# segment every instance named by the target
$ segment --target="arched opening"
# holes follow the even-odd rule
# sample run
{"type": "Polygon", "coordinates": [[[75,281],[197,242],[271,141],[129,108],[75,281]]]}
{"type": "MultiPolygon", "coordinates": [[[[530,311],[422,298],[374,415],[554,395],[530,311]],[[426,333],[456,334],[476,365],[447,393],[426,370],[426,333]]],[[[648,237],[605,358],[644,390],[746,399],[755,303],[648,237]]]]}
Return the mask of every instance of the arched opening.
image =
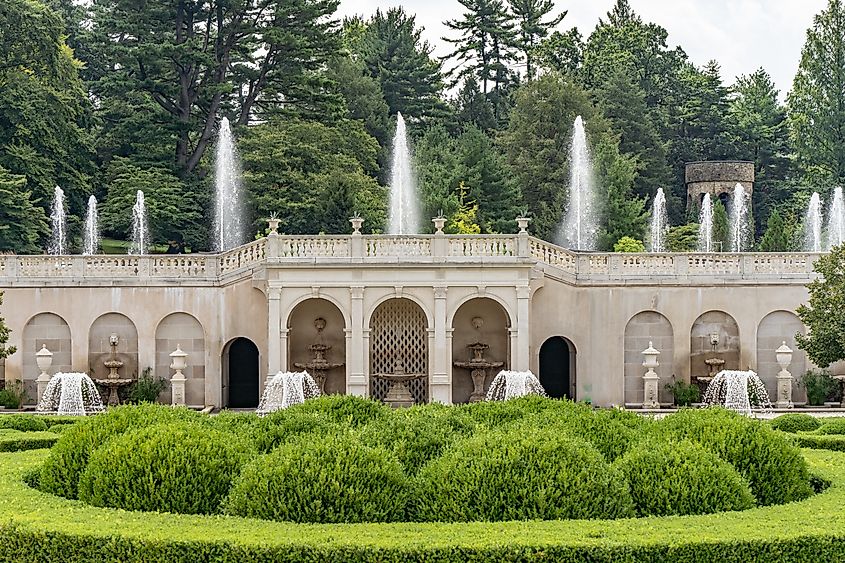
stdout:
{"type": "Polygon", "coordinates": [[[663,402],[668,402],[672,400],[669,392],[665,390],[665,385],[670,382],[673,374],[673,360],[674,354],[672,325],[666,317],[655,311],[642,311],[631,318],[626,326],[624,340],[624,399],[626,404],[642,404],[644,397],[644,383],[642,377],[646,371],[642,366],[643,360],[642,351],[647,349],[650,344],[660,352],[659,365],[656,371],[660,379],[658,383],[658,401],[663,402]]]}
{"type": "Polygon", "coordinates": [[[548,339],[541,345],[539,356],[539,379],[547,394],[554,398],[569,398],[575,401],[575,370],[576,350],[574,344],[566,338],[559,336],[555,336],[548,339]]]}
{"type": "Polygon", "coordinates": [[[490,298],[474,298],[460,305],[453,318],[452,357],[453,362],[452,379],[452,403],[461,403],[482,400],[493,377],[502,369],[508,369],[510,362],[508,330],[511,323],[507,313],[500,303],[490,298]]]}
{"type": "Polygon", "coordinates": [[[230,408],[254,409],[258,407],[260,390],[259,367],[259,352],[257,347],[250,339],[239,337],[228,343],[224,349],[222,365],[224,369],[223,386],[223,402],[230,408]]]}
{"type": "Polygon", "coordinates": [[[40,373],[36,363],[36,352],[40,350],[43,344],[53,355],[49,374],[72,371],[72,348],[71,331],[66,321],[60,316],[53,313],[39,313],[31,318],[23,328],[22,341],[22,349],[17,353],[22,354],[23,367],[22,378],[26,395],[25,404],[37,404],[38,400],[36,379],[40,373]]]}
{"type": "Polygon", "coordinates": [[[712,369],[716,372],[725,369],[733,370],[742,369],[748,366],[740,366],[740,346],[739,329],[735,319],[729,314],[722,311],[715,310],[706,312],[699,316],[693,324],[690,335],[690,373],[693,380],[698,377],[707,377],[712,369]],[[715,360],[708,363],[711,359],[715,360]]]}
{"type": "Polygon", "coordinates": [[[288,316],[288,352],[289,364],[293,369],[308,371],[320,385],[322,393],[335,394],[344,394],[346,390],[346,343],[344,318],[339,308],[330,301],[320,298],[309,298],[296,305],[288,316]]]}
{"type": "Polygon", "coordinates": [[[414,403],[420,404],[428,402],[428,335],[426,314],[417,303],[407,298],[392,298],[380,304],[373,313],[370,322],[370,392],[372,399],[383,400],[392,391],[404,397],[409,392],[414,403]],[[406,378],[413,375],[405,382],[391,380],[389,376],[403,371],[406,378]]]}
{"type": "Polygon", "coordinates": [[[785,342],[788,347],[793,350],[792,363],[786,368],[793,376],[793,401],[798,403],[806,401],[806,392],[803,386],[798,386],[794,384],[798,380],[806,373],[807,367],[806,353],[799,348],[795,340],[796,333],[805,333],[805,328],[798,316],[789,311],[774,311],[765,316],[760,322],[757,332],[757,373],[766,386],[770,399],[774,403],[777,399],[777,373],[781,370],[776,360],[776,350],[785,342]]]}
{"type": "Polygon", "coordinates": [[[123,367],[119,368],[119,373],[122,378],[137,379],[139,372],[146,368],[153,368],[153,366],[139,366],[138,347],[138,334],[134,322],[123,314],[111,312],[98,317],[92,325],[89,331],[89,375],[94,379],[103,379],[108,376],[109,370],[103,363],[111,358],[112,351],[111,340],[113,335],[117,337],[117,344],[115,351],[117,359],[125,363],[123,367]]]}
{"type": "MultiPolygon", "coordinates": [[[[175,312],[162,319],[157,328],[155,336],[156,354],[156,361],[155,372],[159,378],[170,379],[172,372],[169,366],[173,362],[169,355],[178,347],[187,354],[187,368],[182,371],[186,378],[185,387],[185,398],[188,405],[196,406],[205,405],[205,367],[206,363],[205,352],[205,337],[202,325],[194,316],[183,312],[175,312]]],[[[171,390],[169,386],[160,394],[160,400],[166,404],[171,403],[171,390]]]]}

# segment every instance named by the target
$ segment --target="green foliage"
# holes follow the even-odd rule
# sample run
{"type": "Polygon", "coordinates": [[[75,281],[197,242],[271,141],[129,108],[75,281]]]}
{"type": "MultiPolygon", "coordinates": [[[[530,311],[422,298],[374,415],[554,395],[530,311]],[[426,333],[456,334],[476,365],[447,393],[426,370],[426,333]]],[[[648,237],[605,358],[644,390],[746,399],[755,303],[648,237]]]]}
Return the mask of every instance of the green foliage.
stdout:
{"type": "Polygon", "coordinates": [[[462,181],[459,187],[459,209],[450,217],[446,231],[453,234],[480,234],[481,229],[477,222],[478,206],[475,202],[465,200],[467,189],[462,181]]]}
{"type": "Polygon", "coordinates": [[[823,405],[826,400],[832,395],[839,385],[838,381],[834,380],[829,372],[825,370],[808,370],[806,374],[800,379],[799,384],[805,388],[808,402],[812,406],[816,406],[823,405]]]}
{"type": "Polygon", "coordinates": [[[767,425],[723,409],[711,408],[691,410],[686,409],[668,417],[655,426],[655,434],[678,440],[688,439],[699,444],[722,459],[732,464],[749,483],[758,504],[765,506],[805,499],[811,494],[808,470],[799,450],[790,444],[767,425]]]}
{"type": "Polygon", "coordinates": [[[227,504],[227,510],[235,515],[290,522],[388,522],[401,520],[404,514],[407,485],[401,466],[394,456],[383,449],[367,447],[350,435],[339,434],[335,436],[312,440],[296,440],[256,459],[245,467],[233,485],[227,504]]]}
{"type": "Polygon", "coordinates": [[[640,253],[645,252],[645,247],[642,241],[628,236],[623,236],[613,245],[613,251],[619,253],[640,253]]]}
{"type": "Polygon", "coordinates": [[[106,413],[84,419],[62,433],[61,439],[51,451],[50,456],[41,468],[40,485],[45,492],[73,499],[77,498],[79,481],[88,464],[91,454],[108,440],[130,430],[134,431],[158,423],[198,420],[202,415],[186,409],[175,409],[169,406],[153,405],[127,406],[110,408],[106,413]]]}
{"type": "Polygon", "coordinates": [[[43,207],[36,206],[38,202],[33,199],[31,191],[26,190],[27,180],[25,176],[17,175],[11,173],[0,165],[0,252],[10,252],[18,254],[24,254],[37,253],[41,251],[41,241],[48,232],[47,217],[43,207]]]}
{"type": "Polygon", "coordinates": [[[845,419],[835,419],[831,420],[824,420],[820,427],[816,431],[817,434],[826,435],[845,435],[845,419]]]}
{"type": "Polygon", "coordinates": [[[612,462],[624,454],[635,441],[640,428],[625,423],[618,414],[602,410],[596,411],[582,406],[568,404],[551,406],[536,414],[531,415],[508,426],[513,432],[520,428],[529,436],[536,428],[544,428],[586,441],[598,450],[607,462],[612,462]]]}
{"type": "Polygon", "coordinates": [[[6,381],[3,389],[0,389],[0,406],[10,409],[20,409],[28,397],[23,382],[19,381],[6,381]]]}
{"type": "Polygon", "coordinates": [[[130,510],[169,512],[185,514],[211,514],[219,512],[221,503],[227,495],[233,479],[246,459],[247,452],[232,435],[195,424],[184,422],[172,422],[167,424],[157,424],[132,432],[125,433],[109,441],[94,451],[79,483],[79,499],[95,506],[119,508],[130,510]]]}
{"type": "Polygon", "coordinates": [[[816,365],[824,367],[845,358],[845,315],[841,315],[845,307],[845,244],[833,249],[830,253],[820,256],[815,262],[813,268],[820,276],[808,284],[809,302],[797,308],[797,314],[809,331],[808,335],[796,335],[796,340],[799,346],[804,349],[816,365]]]}
{"type": "Polygon", "coordinates": [[[0,428],[0,452],[11,452],[47,448],[53,446],[60,437],[55,433],[46,431],[23,431],[0,428]]]}
{"type": "Polygon", "coordinates": [[[34,431],[44,431],[48,430],[48,426],[41,418],[30,415],[11,415],[9,416],[0,416],[0,429],[10,429],[27,432],[34,431]]]}
{"type": "Polygon", "coordinates": [[[773,429],[791,433],[795,433],[801,431],[812,431],[818,429],[821,423],[817,418],[805,413],[788,413],[779,416],[770,422],[773,429]]]}
{"type": "Polygon", "coordinates": [[[633,503],[624,481],[618,472],[605,462],[599,452],[584,441],[549,429],[526,432],[519,427],[506,430],[493,430],[479,433],[456,444],[441,456],[423,467],[417,476],[411,511],[412,518],[422,521],[461,522],[478,521],[541,520],[572,518],[612,518],[632,516],[633,503]]]}
{"type": "Polygon", "coordinates": [[[515,46],[520,52],[526,66],[526,76],[529,81],[535,77],[537,67],[534,63],[535,51],[547,36],[549,32],[559,25],[566,15],[567,11],[551,16],[555,8],[553,0],[508,0],[510,11],[516,21],[516,37],[515,46]],[[544,19],[549,16],[548,20],[544,19]]]}
{"type": "Polygon", "coordinates": [[[778,209],[774,209],[769,216],[765,233],[759,243],[759,250],[765,252],[784,252],[794,250],[794,246],[795,236],[794,229],[787,225],[780,213],[778,209]]]}
{"type": "Polygon", "coordinates": [[[700,399],[700,390],[698,386],[694,384],[688,383],[683,380],[674,380],[670,383],[667,383],[664,387],[667,391],[671,392],[673,396],[675,404],[682,407],[690,405],[699,401],[700,399]]]}
{"type": "MultiPolygon", "coordinates": [[[[0,359],[4,359],[7,358],[16,352],[16,347],[7,345],[12,330],[5,324],[5,319],[0,316],[0,359]]],[[[3,292],[0,290],[0,306],[2,306],[3,300],[3,292]]]]}
{"type": "Polygon", "coordinates": [[[713,210],[713,229],[712,234],[713,240],[716,250],[720,250],[724,252],[730,251],[730,231],[727,210],[720,200],[713,202],[712,212],[713,210]]]}
{"type": "Polygon", "coordinates": [[[332,422],[353,427],[359,427],[389,416],[393,410],[382,402],[351,395],[325,395],[309,400],[301,404],[292,406],[286,409],[287,413],[316,413],[324,416],[332,422]]]}
{"type": "Polygon", "coordinates": [[[159,395],[167,388],[168,380],[152,376],[152,368],[147,367],[141,374],[137,380],[131,385],[128,395],[128,402],[135,404],[144,403],[153,403],[157,402],[159,395]]]}
{"type": "Polygon", "coordinates": [[[604,136],[594,147],[594,157],[597,186],[601,186],[599,193],[600,224],[599,249],[610,250],[615,242],[626,236],[640,240],[644,239],[648,216],[645,206],[645,200],[632,194],[633,185],[636,174],[636,163],[634,159],[620,154],[616,140],[604,136]]]}
{"type": "Polygon", "coordinates": [[[697,251],[699,224],[688,224],[686,225],[670,227],[667,237],[668,250],[671,252],[692,252],[697,251]]]}
{"type": "MultiPolygon", "coordinates": [[[[262,453],[267,453],[279,446],[298,438],[306,436],[312,439],[316,439],[334,434],[343,430],[342,421],[337,420],[323,412],[313,410],[304,412],[299,409],[287,408],[275,412],[262,418],[252,433],[257,450],[262,453]]],[[[352,420],[352,414],[347,420],[352,420]]]]}
{"type": "Polygon", "coordinates": [[[646,441],[622,457],[614,465],[627,480],[638,516],[652,516],[706,514],[734,510],[743,510],[754,507],[755,501],[748,484],[732,465],[690,441],[655,443],[646,441]]]}

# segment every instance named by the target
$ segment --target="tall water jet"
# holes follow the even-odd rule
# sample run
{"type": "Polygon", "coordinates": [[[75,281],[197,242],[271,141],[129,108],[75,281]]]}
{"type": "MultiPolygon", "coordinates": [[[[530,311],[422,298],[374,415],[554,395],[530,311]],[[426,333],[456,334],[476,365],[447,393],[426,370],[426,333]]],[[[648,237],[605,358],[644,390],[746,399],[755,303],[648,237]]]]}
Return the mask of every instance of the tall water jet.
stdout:
{"type": "Polygon", "coordinates": [[[130,247],[129,254],[136,255],[142,255],[147,254],[148,250],[150,236],[146,209],[144,195],[143,191],[138,190],[136,196],[136,201],[133,207],[132,214],[132,239],[130,247]]]}
{"type": "Polygon", "coordinates": [[[397,123],[392,145],[392,157],[390,191],[390,206],[388,228],[388,234],[418,234],[420,230],[418,205],[415,179],[412,168],[411,154],[408,143],[406,125],[401,113],[397,113],[397,123]]]}
{"type": "Polygon", "coordinates": [[[592,168],[591,159],[582,117],[578,115],[574,122],[572,139],[570,151],[570,174],[569,199],[560,237],[561,244],[567,248],[581,250],[595,250],[597,245],[598,221],[596,215],[592,168]]]}
{"type": "Polygon", "coordinates": [[[742,252],[746,251],[750,248],[751,244],[749,216],[749,199],[744,187],[737,182],[731,200],[730,220],[731,252],[742,252]]]}
{"type": "Polygon", "coordinates": [[[220,123],[215,159],[215,186],[214,247],[216,251],[227,251],[244,243],[243,207],[241,199],[241,171],[239,158],[228,118],[224,117],[220,123]]]}
{"type": "Polygon", "coordinates": [[[51,239],[48,249],[48,254],[61,256],[68,254],[67,243],[67,226],[64,191],[57,185],[54,190],[54,196],[50,215],[52,232],[51,239]]]}
{"type": "Polygon", "coordinates": [[[712,202],[710,194],[704,194],[699,217],[698,252],[714,252],[713,237],[713,211],[712,202]]]}
{"type": "Polygon", "coordinates": [[[669,226],[666,208],[666,200],[663,188],[658,188],[652,205],[649,247],[651,252],[665,252],[667,248],[667,239],[669,226]]]}
{"type": "Polygon", "coordinates": [[[827,245],[828,250],[845,243],[845,202],[843,202],[843,190],[840,186],[834,189],[833,198],[828,212],[827,233],[828,240],[827,245]]]}
{"type": "Polygon", "coordinates": [[[99,233],[98,218],[97,201],[95,195],[89,197],[84,229],[83,238],[83,255],[92,255],[97,253],[99,249],[99,233]]]}
{"type": "Polygon", "coordinates": [[[821,201],[818,193],[814,192],[811,197],[805,218],[804,231],[805,238],[804,245],[805,251],[810,252],[822,252],[822,222],[823,222],[821,201]]]}

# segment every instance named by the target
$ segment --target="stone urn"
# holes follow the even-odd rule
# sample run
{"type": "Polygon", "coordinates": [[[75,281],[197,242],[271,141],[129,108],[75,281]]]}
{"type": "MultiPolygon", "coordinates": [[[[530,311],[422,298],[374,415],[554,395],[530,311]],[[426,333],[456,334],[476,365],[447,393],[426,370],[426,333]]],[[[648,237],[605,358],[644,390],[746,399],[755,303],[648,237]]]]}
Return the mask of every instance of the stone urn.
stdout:
{"type": "Polygon", "coordinates": [[[48,372],[52,365],[53,357],[53,353],[47,349],[46,344],[42,344],[42,348],[35,354],[37,367],[39,368],[40,374],[36,380],[38,400],[40,400],[43,395],[45,390],[51,379],[51,377],[48,372]]]}
{"type": "Polygon", "coordinates": [[[186,394],[185,390],[186,384],[186,378],[182,371],[187,368],[187,359],[189,355],[185,352],[181,350],[181,345],[177,343],[177,349],[169,354],[171,361],[170,368],[176,371],[171,379],[171,389],[172,395],[171,402],[172,406],[182,406],[186,405],[186,394]]]}

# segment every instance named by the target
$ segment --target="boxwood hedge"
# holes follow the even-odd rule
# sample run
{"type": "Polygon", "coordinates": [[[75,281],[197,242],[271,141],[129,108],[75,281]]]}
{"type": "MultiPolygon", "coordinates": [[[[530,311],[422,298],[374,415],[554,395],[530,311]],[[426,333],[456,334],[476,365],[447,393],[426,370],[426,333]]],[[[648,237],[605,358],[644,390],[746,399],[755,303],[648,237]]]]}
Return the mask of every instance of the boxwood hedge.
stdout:
{"type": "Polygon", "coordinates": [[[28,450],[52,447],[59,440],[59,435],[51,432],[45,432],[41,431],[33,432],[23,432],[16,430],[0,429],[0,452],[8,452],[28,450]]]}
{"type": "Polygon", "coordinates": [[[786,432],[793,433],[800,431],[812,431],[818,429],[822,422],[817,418],[805,413],[788,413],[779,416],[770,422],[772,428],[786,432]]]}

